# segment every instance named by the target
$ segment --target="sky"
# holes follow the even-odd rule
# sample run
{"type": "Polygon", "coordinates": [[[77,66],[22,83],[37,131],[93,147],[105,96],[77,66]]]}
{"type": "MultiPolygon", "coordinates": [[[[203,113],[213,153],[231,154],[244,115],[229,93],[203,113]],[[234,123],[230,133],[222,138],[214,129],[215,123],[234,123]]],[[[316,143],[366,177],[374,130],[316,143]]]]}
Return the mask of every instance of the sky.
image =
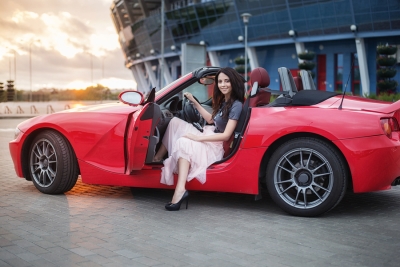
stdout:
{"type": "Polygon", "coordinates": [[[19,90],[37,90],[43,88],[70,89],[82,89],[94,84],[101,84],[112,89],[136,89],[136,83],[130,70],[124,67],[124,57],[118,41],[118,36],[110,15],[110,7],[113,0],[1,0],[0,5],[0,82],[6,83],[8,79],[15,80],[15,88],[19,90]]]}

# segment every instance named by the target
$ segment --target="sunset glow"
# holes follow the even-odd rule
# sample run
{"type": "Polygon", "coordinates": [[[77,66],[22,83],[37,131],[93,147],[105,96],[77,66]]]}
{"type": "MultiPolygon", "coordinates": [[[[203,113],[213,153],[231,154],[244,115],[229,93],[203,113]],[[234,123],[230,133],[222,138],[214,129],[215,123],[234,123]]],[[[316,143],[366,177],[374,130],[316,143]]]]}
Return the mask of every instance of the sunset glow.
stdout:
{"type": "Polygon", "coordinates": [[[109,12],[112,1],[105,1],[90,0],[82,2],[69,4],[62,0],[46,1],[38,1],[37,5],[33,5],[31,1],[25,0],[3,0],[0,15],[4,22],[0,28],[0,81],[4,83],[9,79],[16,79],[15,85],[17,89],[30,89],[31,85],[33,90],[41,89],[41,85],[50,84],[56,88],[63,89],[71,88],[76,89],[82,89],[95,84],[102,84],[110,88],[137,88],[131,71],[124,67],[124,60],[115,30],[109,12]]]}
{"type": "Polygon", "coordinates": [[[73,103],[73,105],[72,103],[70,108],[77,108],[82,107],[85,105],[77,103],[73,103]]]}
{"type": "MultiPolygon", "coordinates": [[[[134,89],[136,88],[136,84],[133,80],[131,81],[122,79],[114,78],[116,77],[112,77],[110,78],[102,79],[97,83],[106,87],[114,89],[130,89],[128,88],[134,89]]],[[[90,86],[93,86],[97,84],[92,84],[89,82],[87,82],[79,80],[76,80],[69,83],[65,86],[65,88],[70,89],[84,89],[90,86]]]]}

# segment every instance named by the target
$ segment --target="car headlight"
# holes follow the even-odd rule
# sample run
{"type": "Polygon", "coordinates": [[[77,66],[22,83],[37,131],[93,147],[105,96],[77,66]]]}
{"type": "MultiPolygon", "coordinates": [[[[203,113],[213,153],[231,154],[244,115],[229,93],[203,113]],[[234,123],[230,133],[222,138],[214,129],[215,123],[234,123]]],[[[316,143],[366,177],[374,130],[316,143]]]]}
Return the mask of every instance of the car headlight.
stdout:
{"type": "Polygon", "coordinates": [[[14,139],[17,139],[21,133],[21,130],[17,127],[14,132],[14,139]]]}

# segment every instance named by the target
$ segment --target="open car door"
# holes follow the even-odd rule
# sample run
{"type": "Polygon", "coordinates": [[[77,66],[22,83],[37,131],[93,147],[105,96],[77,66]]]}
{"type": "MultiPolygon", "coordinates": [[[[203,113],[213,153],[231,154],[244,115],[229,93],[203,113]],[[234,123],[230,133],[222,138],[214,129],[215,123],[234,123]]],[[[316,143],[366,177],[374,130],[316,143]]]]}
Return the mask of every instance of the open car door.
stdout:
{"type": "Polygon", "coordinates": [[[160,137],[156,127],[161,117],[161,109],[156,103],[151,102],[144,105],[142,109],[133,113],[127,130],[126,146],[126,174],[129,174],[133,171],[142,169],[145,163],[149,163],[152,162],[155,152],[156,146],[160,137]]]}

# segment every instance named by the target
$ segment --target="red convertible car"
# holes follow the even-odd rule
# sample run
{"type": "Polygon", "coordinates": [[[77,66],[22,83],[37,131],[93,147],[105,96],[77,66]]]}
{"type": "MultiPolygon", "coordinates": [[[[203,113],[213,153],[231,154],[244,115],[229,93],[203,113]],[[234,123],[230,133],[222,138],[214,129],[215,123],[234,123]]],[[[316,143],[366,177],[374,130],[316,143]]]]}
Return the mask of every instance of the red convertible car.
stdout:
{"type": "MultiPolygon", "coordinates": [[[[187,184],[187,190],[215,191],[259,195],[262,188],[266,188],[276,204],[290,214],[300,216],[317,216],[334,208],[341,200],[348,189],[356,193],[390,189],[400,183],[400,138],[399,134],[400,102],[391,103],[376,101],[330,92],[314,90],[314,85],[308,73],[302,73],[301,78],[293,78],[287,68],[278,69],[283,89],[278,97],[271,102],[271,95],[277,92],[269,89],[269,76],[266,70],[257,67],[250,75],[251,85],[238,124],[230,141],[226,142],[224,158],[207,169],[207,182],[201,185],[195,178],[187,184]]],[[[210,94],[214,77],[219,67],[203,67],[185,75],[157,92],[153,89],[146,99],[138,91],[128,91],[121,93],[119,103],[104,104],[77,108],[30,119],[18,125],[15,135],[9,146],[17,175],[33,182],[38,190],[47,194],[60,194],[72,189],[79,174],[84,183],[149,188],[174,188],[160,183],[161,163],[152,162],[170,119],[177,116],[193,124],[201,131],[204,123],[191,104],[182,98],[183,91],[191,91],[205,108],[211,108],[210,94]]]]}

